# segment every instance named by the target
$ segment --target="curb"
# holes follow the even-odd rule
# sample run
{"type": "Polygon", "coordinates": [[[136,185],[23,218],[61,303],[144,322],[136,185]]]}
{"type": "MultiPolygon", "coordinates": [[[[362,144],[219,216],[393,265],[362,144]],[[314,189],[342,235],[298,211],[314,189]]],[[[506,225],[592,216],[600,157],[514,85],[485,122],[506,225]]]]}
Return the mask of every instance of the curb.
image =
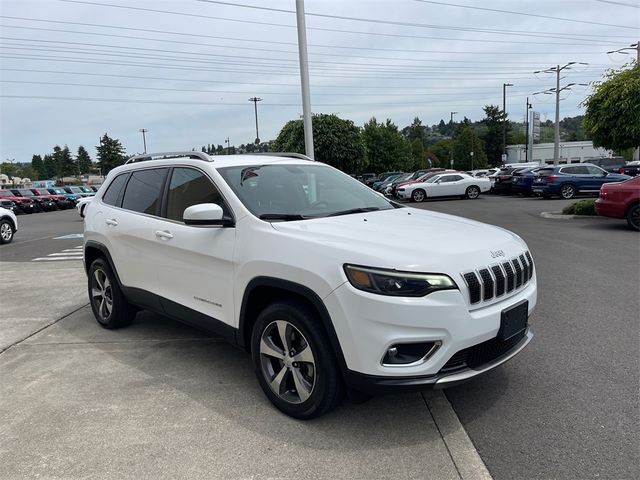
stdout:
{"type": "Polygon", "coordinates": [[[596,219],[605,220],[607,218],[596,215],[566,215],[561,212],[541,212],[540,215],[542,218],[549,219],[596,219]]]}

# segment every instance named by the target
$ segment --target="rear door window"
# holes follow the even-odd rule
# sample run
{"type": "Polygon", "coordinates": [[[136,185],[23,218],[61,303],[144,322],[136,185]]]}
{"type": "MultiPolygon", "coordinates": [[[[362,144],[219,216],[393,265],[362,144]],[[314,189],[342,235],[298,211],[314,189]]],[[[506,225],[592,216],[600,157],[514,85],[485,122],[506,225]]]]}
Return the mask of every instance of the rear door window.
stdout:
{"type": "Polygon", "coordinates": [[[119,206],[121,195],[121,193],[126,182],[126,180],[129,174],[125,173],[117,176],[110,184],[102,198],[102,202],[106,204],[115,206],[119,206]]]}
{"type": "Polygon", "coordinates": [[[168,169],[166,168],[160,168],[137,171],[132,173],[126,187],[122,203],[122,208],[136,212],[152,215],[159,215],[159,211],[161,195],[168,169]]]}

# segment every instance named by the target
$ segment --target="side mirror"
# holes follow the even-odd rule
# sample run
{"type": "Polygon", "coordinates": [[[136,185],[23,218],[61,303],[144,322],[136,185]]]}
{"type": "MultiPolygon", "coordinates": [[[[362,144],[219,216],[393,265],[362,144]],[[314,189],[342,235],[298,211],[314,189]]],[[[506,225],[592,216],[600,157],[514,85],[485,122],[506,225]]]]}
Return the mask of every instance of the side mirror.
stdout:
{"type": "Polygon", "coordinates": [[[225,217],[222,209],[219,205],[212,203],[205,203],[201,204],[193,205],[184,210],[183,220],[186,225],[209,226],[220,226],[224,227],[233,226],[233,220],[227,217],[225,217]]]}

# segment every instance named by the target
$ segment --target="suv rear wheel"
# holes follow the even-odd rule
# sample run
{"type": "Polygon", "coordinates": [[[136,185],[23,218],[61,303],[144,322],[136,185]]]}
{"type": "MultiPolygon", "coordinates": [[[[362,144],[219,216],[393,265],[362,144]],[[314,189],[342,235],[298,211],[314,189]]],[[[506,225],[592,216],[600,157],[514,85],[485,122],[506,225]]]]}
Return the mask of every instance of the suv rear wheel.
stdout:
{"type": "Polygon", "coordinates": [[[263,310],[258,317],[252,331],[251,348],[254,367],[261,387],[272,403],[285,414],[300,419],[310,419],[321,415],[339,404],[345,394],[342,381],[330,343],[315,313],[304,304],[294,301],[283,300],[272,304],[263,310]]]}
{"type": "Polygon", "coordinates": [[[563,184],[560,189],[560,194],[561,198],[566,199],[570,199],[574,197],[576,192],[576,188],[571,184],[563,184]]]}
{"type": "Polygon", "coordinates": [[[123,327],[131,324],[136,314],[136,310],[127,302],[118,284],[114,274],[108,262],[102,258],[98,258],[91,265],[88,276],[88,291],[92,310],[96,319],[101,326],[108,329],[113,329],[123,327]]]}

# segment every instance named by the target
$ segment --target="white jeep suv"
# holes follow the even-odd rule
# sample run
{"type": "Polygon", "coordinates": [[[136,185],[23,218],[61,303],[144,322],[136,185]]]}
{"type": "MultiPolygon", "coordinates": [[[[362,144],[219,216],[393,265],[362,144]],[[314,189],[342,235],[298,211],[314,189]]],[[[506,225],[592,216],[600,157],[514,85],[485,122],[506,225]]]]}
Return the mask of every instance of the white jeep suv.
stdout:
{"type": "Polygon", "coordinates": [[[110,172],[105,184],[85,209],[84,257],[92,309],[98,322],[107,329],[129,325],[139,308],[148,309],[218,334],[251,353],[260,386],[274,405],[286,414],[303,419],[317,417],[339,403],[347,391],[356,399],[378,392],[411,389],[440,388],[460,383],[500,365],[520,352],[533,337],[527,321],[536,304],[536,277],[532,258],[522,238],[503,229],[462,218],[407,207],[394,203],[339,170],[297,154],[210,156],[197,152],[140,155],[110,172]]]}

